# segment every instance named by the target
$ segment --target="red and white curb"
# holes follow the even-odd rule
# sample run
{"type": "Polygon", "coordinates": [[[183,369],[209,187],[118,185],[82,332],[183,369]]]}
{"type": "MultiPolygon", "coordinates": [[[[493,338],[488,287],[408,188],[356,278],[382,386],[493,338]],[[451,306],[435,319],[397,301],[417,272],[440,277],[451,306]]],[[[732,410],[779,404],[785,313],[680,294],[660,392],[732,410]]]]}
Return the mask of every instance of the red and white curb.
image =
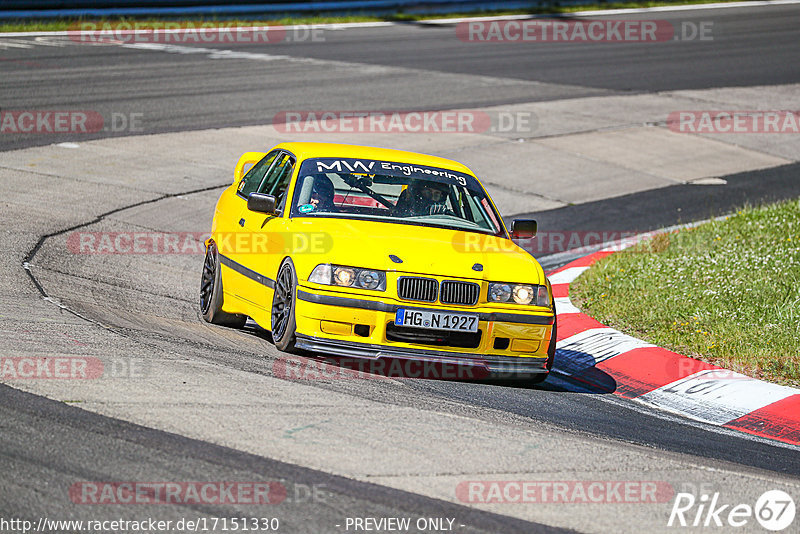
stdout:
{"type": "Polygon", "coordinates": [[[580,258],[550,273],[558,318],[556,372],[603,390],[696,420],[795,445],[800,445],[800,390],[759,380],[660,348],[604,325],[582,312],[571,303],[569,297],[569,284],[598,260],[625,247],[615,246],[580,258]]]}

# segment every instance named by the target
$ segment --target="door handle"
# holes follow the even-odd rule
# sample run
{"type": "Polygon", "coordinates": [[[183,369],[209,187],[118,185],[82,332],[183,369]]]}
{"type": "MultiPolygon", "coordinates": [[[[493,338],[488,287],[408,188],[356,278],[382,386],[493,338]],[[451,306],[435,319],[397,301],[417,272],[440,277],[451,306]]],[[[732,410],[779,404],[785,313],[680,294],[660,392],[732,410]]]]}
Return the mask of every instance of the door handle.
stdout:
{"type": "Polygon", "coordinates": [[[245,219],[243,218],[242,217],[239,221],[239,225],[242,227],[244,227],[245,223],[245,219]]]}

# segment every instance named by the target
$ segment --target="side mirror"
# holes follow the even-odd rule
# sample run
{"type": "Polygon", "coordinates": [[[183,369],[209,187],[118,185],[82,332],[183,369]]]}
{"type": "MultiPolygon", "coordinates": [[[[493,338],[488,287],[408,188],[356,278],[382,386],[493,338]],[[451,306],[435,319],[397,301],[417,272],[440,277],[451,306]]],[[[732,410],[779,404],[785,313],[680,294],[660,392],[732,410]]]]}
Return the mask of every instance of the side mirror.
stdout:
{"type": "Polygon", "coordinates": [[[274,214],[276,206],[276,197],[262,193],[250,193],[247,202],[247,207],[250,211],[268,214],[274,214]]]}
{"type": "Polygon", "coordinates": [[[234,184],[238,184],[249,169],[266,156],[266,153],[260,152],[247,152],[241,156],[235,167],[234,174],[234,184]]]}
{"type": "Polygon", "coordinates": [[[511,230],[511,237],[516,240],[521,239],[530,239],[536,236],[537,232],[537,224],[536,220],[518,219],[512,221],[511,230]]]}

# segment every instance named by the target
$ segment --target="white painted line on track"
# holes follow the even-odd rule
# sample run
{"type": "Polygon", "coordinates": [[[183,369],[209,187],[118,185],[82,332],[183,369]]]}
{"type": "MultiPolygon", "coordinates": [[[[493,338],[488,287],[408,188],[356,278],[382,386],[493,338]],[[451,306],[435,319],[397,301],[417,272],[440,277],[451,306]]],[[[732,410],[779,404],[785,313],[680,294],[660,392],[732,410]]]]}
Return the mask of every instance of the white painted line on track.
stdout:
{"type": "Polygon", "coordinates": [[[120,47],[125,48],[183,54],[208,54],[209,59],[250,59],[262,61],[268,61],[298,59],[302,60],[304,58],[293,58],[289,56],[260,53],[243,52],[223,49],[198,47],[159,43],[119,43],[120,47]]]}
{"type": "Polygon", "coordinates": [[[36,43],[21,42],[10,40],[4,40],[0,42],[0,49],[17,48],[21,48],[25,49],[30,48],[36,43]]]}

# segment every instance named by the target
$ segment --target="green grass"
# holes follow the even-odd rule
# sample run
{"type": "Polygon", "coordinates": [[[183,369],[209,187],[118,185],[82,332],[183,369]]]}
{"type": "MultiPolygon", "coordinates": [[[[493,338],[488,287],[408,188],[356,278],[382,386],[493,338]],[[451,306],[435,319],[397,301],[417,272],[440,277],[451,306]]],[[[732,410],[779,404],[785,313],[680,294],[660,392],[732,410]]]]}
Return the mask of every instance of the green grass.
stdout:
{"type": "Polygon", "coordinates": [[[696,227],[658,236],[625,251],[608,256],[591,267],[571,286],[570,297],[577,306],[603,323],[662,347],[758,378],[800,387],[800,201],[795,200],[763,207],[742,209],[735,214],[696,227]]]}
{"type": "MultiPolygon", "coordinates": [[[[624,2],[606,2],[577,6],[560,6],[554,5],[550,7],[512,10],[496,10],[472,12],[461,12],[441,14],[428,14],[396,13],[391,15],[379,16],[366,14],[338,15],[314,15],[273,19],[266,15],[262,18],[239,19],[234,20],[198,17],[184,20],[181,22],[218,22],[225,25],[292,25],[381,21],[411,22],[429,19],[528,14],[547,14],[570,13],[590,10],[652,7],[689,4],[698,4],[722,2],[735,2],[743,0],[663,0],[658,1],[624,2]]],[[[97,18],[69,18],[46,20],[21,20],[0,22],[0,32],[41,31],[63,31],[74,28],[75,24],[81,22],[107,22],[113,24],[124,22],[152,23],[159,24],[167,20],[176,20],[175,18],[143,17],[139,18],[125,17],[97,18]]]]}

